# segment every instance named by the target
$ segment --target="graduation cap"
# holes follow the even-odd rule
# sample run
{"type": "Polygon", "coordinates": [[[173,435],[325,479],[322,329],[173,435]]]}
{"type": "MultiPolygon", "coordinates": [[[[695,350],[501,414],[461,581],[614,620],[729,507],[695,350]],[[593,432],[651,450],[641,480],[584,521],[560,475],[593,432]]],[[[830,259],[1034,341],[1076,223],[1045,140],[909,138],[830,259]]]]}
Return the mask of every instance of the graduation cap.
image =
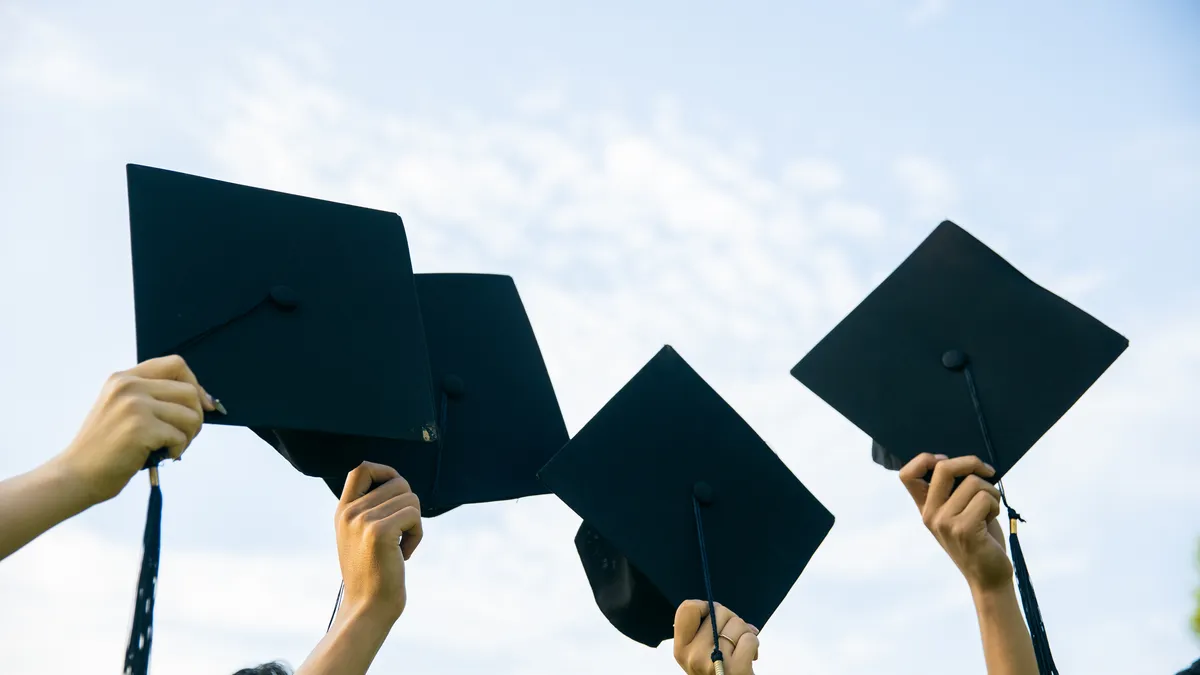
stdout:
{"type": "Polygon", "coordinates": [[[834,518],[739,415],[668,345],[646,364],[539,473],[539,477],[584,520],[574,540],[598,606],[611,623],[626,636],[653,648],[672,635],[675,610],[687,598],[717,599],[754,625],[763,626],[789,591],[833,525],[834,518]]]}
{"type": "Polygon", "coordinates": [[[536,477],[537,471],[569,438],[537,341],[511,276],[477,274],[417,274],[415,281],[428,350],[438,434],[436,444],[409,444],[385,438],[256,428],[256,433],[270,442],[301,472],[322,477],[336,496],[341,494],[347,473],[364,460],[390,465],[405,477],[421,500],[423,517],[433,517],[463,504],[509,500],[548,492],[536,477]]]}
{"type": "MultiPolygon", "coordinates": [[[[428,517],[455,506],[545,493],[535,472],[569,438],[537,342],[511,277],[488,275],[414,275],[403,222],[392,213],[234,184],[145,166],[127,166],[138,360],[179,353],[210,391],[220,392],[229,414],[206,417],[206,422],[249,427],[270,443],[302,474],[324,478],[337,495],[348,471],[367,459],[390,465],[411,481],[428,517]]],[[[148,654],[151,604],[140,603],[129,651],[148,654]]],[[[146,557],[156,560],[161,498],[155,486],[147,522],[146,557]]],[[[156,453],[147,468],[163,458],[156,453]]]]}
{"type": "Polygon", "coordinates": [[[1010,519],[1011,547],[1024,606],[1043,675],[1054,668],[1016,533],[1019,515],[1009,507],[1000,480],[1091,386],[1129,345],[1126,339],[1086,313],[1031,281],[997,254],[952,222],[945,221],[888,277],[794,367],[791,374],[872,438],[872,459],[894,471],[925,451],[950,457],[976,455],[993,466],[1010,519]]]}

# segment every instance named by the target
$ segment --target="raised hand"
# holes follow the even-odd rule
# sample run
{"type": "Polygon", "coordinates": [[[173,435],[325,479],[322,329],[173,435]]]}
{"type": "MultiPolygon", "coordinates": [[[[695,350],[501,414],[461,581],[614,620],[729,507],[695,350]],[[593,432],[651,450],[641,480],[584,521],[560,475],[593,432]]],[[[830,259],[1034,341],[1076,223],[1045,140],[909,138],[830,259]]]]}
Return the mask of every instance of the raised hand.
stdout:
{"type": "Polygon", "coordinates": [[[297,671],[296,675],[364,675],[406,605],[405,565],[422,539],[420,504],[406,480],[390,467],[364,462],[348,475],[335,516],[338,555],[344,583],[343,601],[328,632],[297,671]]]}
{"type": "MultiPolygon", "coordinates": [[[[677,662],[688,675],[712,675],[716,672],[711,657],[713,650],[712,626],[708,603],[700,600],[687,600],[677,610],[674,626],[674,655],[677,662]]],[[[719,640],[724,662],[725,675],[753,675],[753,662],[758,658],[758,629],[746,623],[731,611],[718,603],[714,603],[719,640]]]]}
{"type": "Polygon", "coordinates": [[[1006,554],[1003,531],[996,519],[1000,512],[1000,492],[984,479],[995,475],[995,470],[977,457],[968,456],[949,459],[945,456],[926,453],[916,457],[900,470],[900,477],[921,512],[924,523],[957,566],[972,588],[983,591],[1012,584],[1012,566],[1006,554]],[[957,488],[953,488],[955,478],[966,477],[957,488]],[[931,469],[934,474],[928,483],[923,478],[931,469]]]}
{"type": "Polygon", "coordinates": [[[349,610],[376,613],[394,622],[403,612],[406,602],[404,561],[412,555],[422,538],[422,530],[419,499],[406,480],[390,467],[365,462],[349,473],[335,517],[339,559],[345,585],[343,606],[349,610]]]}
{"type": "Polygon", "coordinates": [[[54,461],[70,475],[86,493],[91,504],[114,498],[144,465],[150,453],[164,447],[171,458],[178,459],[201,430],[204,411],[213,411],[217,404],[200,385],[182,357],[168,356],[147,361],[110,377],[74,440],[54,461]]]}

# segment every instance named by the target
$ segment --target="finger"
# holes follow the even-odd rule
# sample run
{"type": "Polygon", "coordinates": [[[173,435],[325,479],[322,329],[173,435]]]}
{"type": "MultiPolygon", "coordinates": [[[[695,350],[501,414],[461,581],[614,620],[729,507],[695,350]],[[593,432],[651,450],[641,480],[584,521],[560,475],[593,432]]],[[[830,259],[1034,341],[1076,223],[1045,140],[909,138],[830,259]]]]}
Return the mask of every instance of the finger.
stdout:
{"type": "Polygon", "coordinates": [[[144,361],[128,371],[130,374],[149,379],[173,380],[189,384],[197,389],[203,402],[204,409],[210,411],[215,409],[215,402],[199,383],[195,375],[182,357],[175,355],[169,355],[144,361]]]}
{"type": "Polygon", "coordinates": [[[930,485],[924,480],[924,476],[940,461],[946,459],[946,455],[936,455],[929,453],[922,453],[906,464],[899,472],[899,478],[910,494],[919,509],[923,508],[930,485]]]}
{"type": "Polygon", "coordinates": [[[716,623],[718,632],[721,632],[728,623],[737,617],[733,612],[719,603],[714,603],[716,614],[716,623]]]}
{"type": "Polygon", "coordinates": [[[152,441],[146,453],[146,458],[157,449],[166,449],[169,457],[173,459],[178,459],[186,449],[190,441],[185,433],[172,424],[156,419],[149,424],[148,432],[152,441]]]}
{"type": "MultiPolygon", "coordinates": [[[[186,436],[186,442],[190,443],[199,432],[203,422],[203,416],[194,409],[180,404],[151,399],[148,406],[156,418],[176,428],[186,436]]],[[[177,458],[178,454],[172,457],[177,458]]]]}
{"type": "Polygon", "coordinates": [[[728,656],[737,644],[742,635],[749,632],[747,624],[741,619],[735,615],[731,617],[724,627],[719,630],[719,637],[720,647],[725,655],[728,656]]]}
{"type": "Polygon", "coordinates": [[[395,470],[384,465],[367,462],[363,462],[348,474],[340,500],[341,505],[347,505],[366,494],[372,485],[376,483],[384,483],[399,476],[395,470]]]}
{"type": "Polygon", "coordinates": [[[969,475],[954,491],[941,510],[945,515],[954,516],[960,514],[980,491],[990,493],[994,498],[999,499],[999,492],[996,487],[988,483],[977,475],[969,475]]]}
{"type": "Polygon", "coordinates": [[[195,387],[189,384],[172,380],[150,379],[141,379],[140,386],[145,393],[157,400],[183,405],[193,409],[202,417],[204,409],[200,391],[195,387]]]}
{"type": "Polygon", "coordinates": [[[972,523],[988,523],[999,516],[1000,510],[1000,502],[998,494],[991,491],[977,491],[956,519],[962,521],[972,523]]]}
{"type": "MultiPolygon", "coordinates": [[[[702,641],[707,650],[711,651],[712,641],[712,627],[711,616],[704,618],[699,628],[698,633],[694,636],[693,641],[702,641]]],[[[716,614],[716,623],[718,635],[723,629],[736,615],[731,611],[719,603],[714,603],[716,614]]]]}
{"type": "Polygon", "coordinates": [[[674,651],[677,662],[682,666],[686,648],[696,636],[703,621],[708,615],[708,606],[705,601],[697,600],[687,600],[682,603],[677,610],[674,621],[674,651]]]}
{"type": "Polygon", "coordinates": [[[392,478],[370,490],[366,494],[355,500],[353,505],[356,510],[365,512],[376,508],[394,498],[406,494],[413,494],[407,480],[397,474],[392,478]]]}
{"type": "Polygon", "coordinates": [[[748,631],[740,636],[735,646],[725,659],[729,673],[752,673],[752,662],[758,660],[759,638],[755,633],[748,631]]]}
{"type": "Polygon", "coordinates": [[[976,473],[987,478],[996,472],[976,456],[964,456],[940,461],[933,467],[933,474],[923,511],[926,516],[936,512],[943,506],[950,495],[955,478],[976,473]]]}
{"type": "Polygon", "coordinates": [[[404,530],[400,542],[400,546],[403,557],[406,561],[410,559],[423,539],[423,521],[420,515],[421,511],[419,505],[414,507],[405,507],[404,512],[413,511],[416,515],[416,521],[414,525],[404,530]]]}
{"type": "Polygon", "coordinates": [[[423,533],[419,508],[407,506],[381,520],[380,522],[385,540],[390,545],[395,545],[390,542],[399,542],[402,553],[407,550],[411,552],[421,540],[423,533]]]}
{"type": "MultiPolygon", "coordinates": [[[[407,507],[413,507],[420,508],[419,499],[415,493],[408,492],[396,495],[366,511],[363,516],[366,521],[382,520],[407,507]]],[[[382,487],[373,491],[361,499],[356,504],[363,502],[369,497],[373,497],[382,487]]]]}

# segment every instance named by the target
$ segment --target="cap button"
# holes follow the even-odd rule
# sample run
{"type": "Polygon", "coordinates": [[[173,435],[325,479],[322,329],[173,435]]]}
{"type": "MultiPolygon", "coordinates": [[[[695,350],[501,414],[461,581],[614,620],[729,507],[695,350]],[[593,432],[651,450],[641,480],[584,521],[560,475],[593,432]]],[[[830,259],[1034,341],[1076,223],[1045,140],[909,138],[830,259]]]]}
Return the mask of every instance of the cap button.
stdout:
{"type": "Polygon", "coordinates": [[[465,393],[465,386],[463,380],[459,377],[455,375],[447,375],[443,377],[442,386],[443,390],[447,396],[452,399],[458,399],[465,393]]]}
{"type": "Polygon", "coordinates": [[[694,484],[693,493],[696,500],[701,506],[709,506],[713,501],[714,494],[713,490],[709,484],[703,481],[699,481],[694,484]]]}
{"type": "Polygon", "coordinates": [[[960,371],[968,364],[968,358],[966,354],[959,350],[948,350],[942,356],[942,363],[945,368],[954,371],[960,371]]]}
{"type": "Polygon", "coordinates": [[[284,285],[277,285],[270,290],[269,295],[270,301],[280,309],[284,311],[293,311],[298,305],[298,296],[292,288],[284,285]]]}

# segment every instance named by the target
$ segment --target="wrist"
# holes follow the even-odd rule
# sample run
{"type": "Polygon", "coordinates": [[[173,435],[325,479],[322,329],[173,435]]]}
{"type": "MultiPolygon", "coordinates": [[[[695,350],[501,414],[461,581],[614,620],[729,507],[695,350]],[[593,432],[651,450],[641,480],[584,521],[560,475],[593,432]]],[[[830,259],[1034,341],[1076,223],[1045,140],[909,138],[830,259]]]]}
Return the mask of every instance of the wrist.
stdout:
{"type": "Polygon", "coordinates": [[[356,601],[347,597],[339,608],[333,625],[317,646],[297,671],[295,675],[365,675],[378,651],[386,639],[399,613],[387,611],[377,603],[356,601]]]}
{"type": "Polygon", "coordinates": [[[335,619],[335,625],[340,624],[352,625],[370,631],[382,631],[385,636],[402,613],[402,608],[398,609],[390,604],[382,602],[369,598],[360,600],[345,596],[335,619]]]}
{"type": "Polygon", "coordinates": [[[39,488],[55,495],[59,502],[74,515],[105,500],[96,494],[86,477],[61,455],[43,464],[34,470],[39,488]]]}
{"type": "Polygon", "coordinates": [[[1016,591],[1011,575],[1002,581],[985,584],[975,583],[970,583],[971,595],[977,609],[984,610],[1008,603],[1016,600],[1016,591]]]}

